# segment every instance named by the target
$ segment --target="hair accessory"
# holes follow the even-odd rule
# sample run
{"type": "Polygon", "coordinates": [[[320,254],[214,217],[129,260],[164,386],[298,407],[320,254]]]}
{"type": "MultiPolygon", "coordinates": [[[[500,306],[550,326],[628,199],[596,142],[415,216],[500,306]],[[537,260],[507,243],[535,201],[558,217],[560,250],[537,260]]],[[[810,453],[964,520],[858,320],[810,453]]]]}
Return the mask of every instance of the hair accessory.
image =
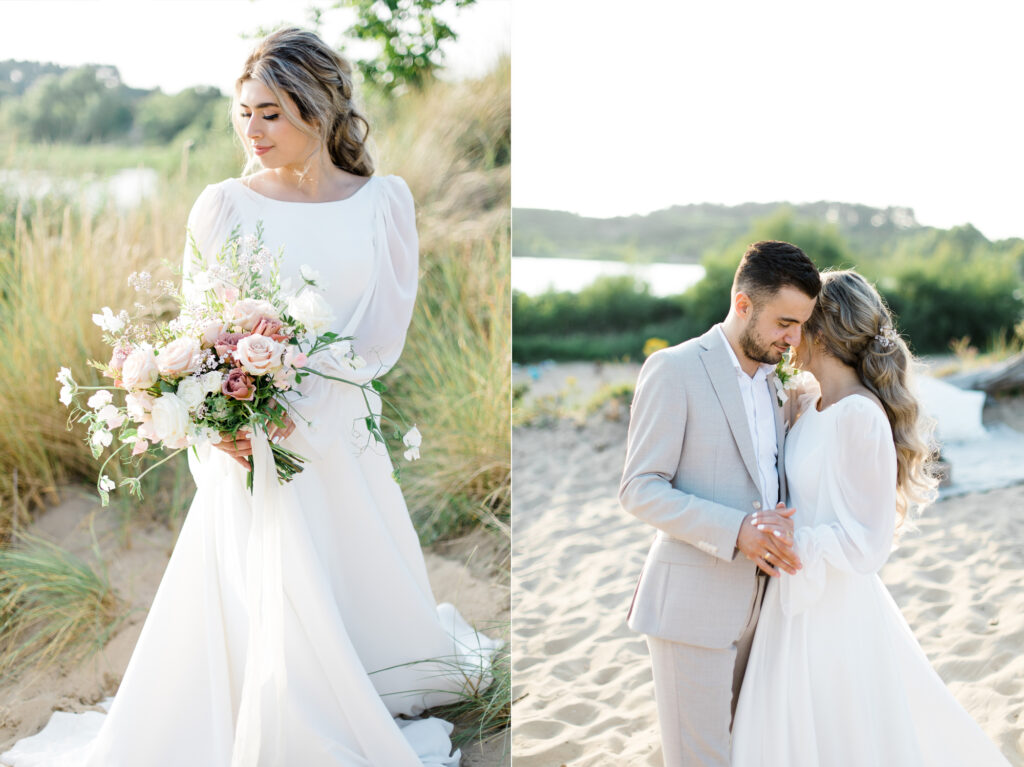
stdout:
{"type": "Polygon", "coordinates": [[[883,348],[888,349],[895,345],[897,334],[891,325],[885,324],[882,327],[879,333],[874,336],[874,340],[878,342],[883,348]]]}

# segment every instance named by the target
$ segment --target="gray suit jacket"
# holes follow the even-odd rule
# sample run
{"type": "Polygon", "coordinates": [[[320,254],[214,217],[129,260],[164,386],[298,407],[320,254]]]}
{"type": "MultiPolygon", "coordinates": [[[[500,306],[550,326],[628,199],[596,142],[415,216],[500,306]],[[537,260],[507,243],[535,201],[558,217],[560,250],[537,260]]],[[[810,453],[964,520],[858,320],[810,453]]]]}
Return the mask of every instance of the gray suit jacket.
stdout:
{"type": "MultiPolygon", "coordinates": [[[[746,514],[761,508],[761,499],[755,453],[733,364],[721,334],[714,328],[700,337],[652,354],[641,368],[632,404],[625,466],[618,496],[623,507],[658,530],[638,583],[628,617],[629,626],[636,631],[677,642],[712,648],[726,648],[739,637],[755,606],[757,567],[734,548],[739,528],[746,514]]],[[[781,407],[775,407],[780,499],[785,499],[784,444],[785,433],[781,407]]],[[[775,403],[774,373],[766,380],[775,403]]]]}

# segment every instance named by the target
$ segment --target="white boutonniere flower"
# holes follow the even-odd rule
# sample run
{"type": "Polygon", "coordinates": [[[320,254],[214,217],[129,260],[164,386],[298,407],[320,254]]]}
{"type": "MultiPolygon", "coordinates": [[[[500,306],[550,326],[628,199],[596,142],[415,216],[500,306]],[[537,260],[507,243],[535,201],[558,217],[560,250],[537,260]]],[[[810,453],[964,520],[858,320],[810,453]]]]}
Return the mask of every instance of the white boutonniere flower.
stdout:
{"type": "Polygon", "coordinates": [[[802,372],[791,363],[792,353],[788,352],[776,366],[774,382],[778,402],[781,408],[789,399],[787,391],[796,387],[797,383],[796,378],[802,372]]]}

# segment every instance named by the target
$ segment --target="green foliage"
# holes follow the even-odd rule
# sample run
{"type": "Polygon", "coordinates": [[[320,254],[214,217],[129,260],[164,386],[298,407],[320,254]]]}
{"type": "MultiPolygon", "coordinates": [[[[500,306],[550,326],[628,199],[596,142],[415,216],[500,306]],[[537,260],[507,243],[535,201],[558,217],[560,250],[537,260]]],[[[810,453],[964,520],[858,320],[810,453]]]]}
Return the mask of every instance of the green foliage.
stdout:
{"type": "Polygon", "coordinates": [[[194,125],[197,133],[202,133],[223,122],[228,111],[228,101],[216,88],[204,86],[187,88],[174,95],[165,94],[158,89],[139,103],[135,116],[135,123],[144,141],[158,143],[168,143],[187,127],[194,125]]]}
{"type": "MultiPolygon", "coordinates": [[[[353,39],[372,42],[379,46],[380,53],[372,58],[357,59],[356,63],[367,82],[386,91],[391,91],[404,87],[421,89],[443,64],[444,55],[441,44],[458,39],[454,30],[438,16],[437,10],[448,5],[457,9],[475,4],[476,0],[336,0],[332,7],[355,9],[356,19],[346,34],[353,39]]],[[[317,21],[322,12],[314,10],[317,21]]]]}
{"type": "Polygon", "coordinates": [[[656,298],[630,277],[604,278],[577,294],[549,292],[538,296],[514,295],[514,359],[521,363],[543,360],[593,360],[640,356],[645,339],[657,335],[673,344],[699,334],[727,315],[733,275],[743,253],[751,242],[767,239],[785,240],[801,246],[819,268],[855,268],[874,282],[898,317],[898,326],[918,353],[946,352],[951,341],[966,335],[984,343],[994,343],[1020,321],[1023,309],[1021,275],[1024,270],[1024,240],[1013,239],[992,243],[970,224],[948,230],[922,229],[903,234],[874,252],[856,252],[836,225],[802,216],[798,207],[782,206],[723,248],[709,250],[702,260],[706,276],[681,296],[656,298]]]}

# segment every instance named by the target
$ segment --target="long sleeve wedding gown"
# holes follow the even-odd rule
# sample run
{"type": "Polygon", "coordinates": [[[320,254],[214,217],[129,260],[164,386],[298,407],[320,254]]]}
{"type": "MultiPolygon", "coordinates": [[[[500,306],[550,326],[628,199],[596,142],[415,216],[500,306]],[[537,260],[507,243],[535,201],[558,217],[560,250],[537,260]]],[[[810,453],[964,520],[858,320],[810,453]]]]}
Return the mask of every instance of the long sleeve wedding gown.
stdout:
{"type": "Polygon", "coordinates": [[[787,479],[794,515],[796,549],[804,567],[794,575],[780,574],[767,588],[735,715],[732,750],[732,767],[1008,767],[1008,762],[951,694],[925,656],[902,614],[877,574],[892,549],[896,502],[896,454],[889,422],[882,409],[867,397],[852,394],[820,412],[816,408],[818,390],[802,397],[803,412],[786,438],[787,479]]]}
{"type": "MultiPolygon", "coordinates": [[[[188,460],[198,488],[133,654],[108,713],[54,714],[46,728],[0,757],[1,763],[22,767],[408,767],[458,765],[459,755],[450,756],[450,725],[437,718],[401,719],[453,700],[466,684],[487,684],[495,642],[473,631],[450,605],[435,606],[420,546],[387,454],[370,439],[363,422],[366,411],[360,389],[310,375],[299,386],[297,430],[283,443],[309,460],[291,483],[278,486],[265,436],[254,441],[255,479],[252,495],[245,489],[245,471],[223,452],[207,446],[188,460]]],[[[418,278],[418,246],[412,197],[402,178],[374,177],[348,199],[319,203],[287,202],[265,197],[234,178],[206,187],[193,206],[188,224],[204,257],[216,253],[235,225],[250,235],[262,219],[266,247],[285,250],[281,274],[299,284],[299,265],[309,264],[321,274],[336,319],[331,329],[357,338],[354,345],[372,373],[392,367],[401,352],[412,313],[418,278]]],[[[359,373],[331,369],[326,354],[311,359],[310,366],[352,379],[359,373]]]]}

